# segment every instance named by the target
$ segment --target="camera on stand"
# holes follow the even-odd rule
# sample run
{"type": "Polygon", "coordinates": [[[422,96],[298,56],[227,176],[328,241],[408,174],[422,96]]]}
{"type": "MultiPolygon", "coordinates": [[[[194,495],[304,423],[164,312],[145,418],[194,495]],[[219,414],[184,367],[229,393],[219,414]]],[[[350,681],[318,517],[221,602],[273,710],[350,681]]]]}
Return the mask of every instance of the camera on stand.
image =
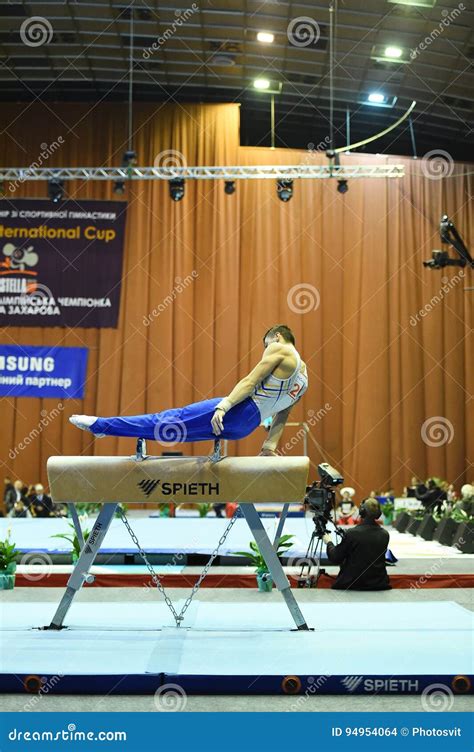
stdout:
{"type": "Polygon", "coordinates": [[[340,473],[327,463],[321,463],[318,467],[318,472],[320,479],[307,486],[304,502],[305,508],[313,512],[313,518],[314,528],[298,580],[298,587],[317,587],[319,578],[324,572],[320,567],[322,543],[322,538],[328,531],[326,526],[330,521],[333,525],[335,532],[342,537],[345,533],[337,527],[335,511],[336,503],[336,494],[335,490],[338,485],[342,484],[344,479],[340,473]],[[317,565],[316,574],[312,574],[312,568],[317,565]]]}

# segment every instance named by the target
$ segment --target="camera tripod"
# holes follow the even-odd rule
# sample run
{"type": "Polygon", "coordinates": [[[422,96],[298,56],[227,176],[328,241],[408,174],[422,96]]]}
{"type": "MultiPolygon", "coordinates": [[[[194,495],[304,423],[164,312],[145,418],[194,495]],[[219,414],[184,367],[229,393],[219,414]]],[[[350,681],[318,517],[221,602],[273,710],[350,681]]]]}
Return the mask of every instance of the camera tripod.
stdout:
{"type": "MultiPolygon", "coordinates": [[[[311,536],[304,560],[301,566],[301,570],[296,584],[300,588],[317,588],[321,575],[326,573],[325,569],[321,568],[321,561],[323,538],[324,535],[329,532],[326,528],[326,523],[329,521],[317,514],[313,516],[313,522],[315,527],[311,536]],[[316,566],[316,573],[312,573],[314,566],[316,566]]],[[[344,532],[338,528],[334,521],[334,530],[342,539],[344,532]]]]}

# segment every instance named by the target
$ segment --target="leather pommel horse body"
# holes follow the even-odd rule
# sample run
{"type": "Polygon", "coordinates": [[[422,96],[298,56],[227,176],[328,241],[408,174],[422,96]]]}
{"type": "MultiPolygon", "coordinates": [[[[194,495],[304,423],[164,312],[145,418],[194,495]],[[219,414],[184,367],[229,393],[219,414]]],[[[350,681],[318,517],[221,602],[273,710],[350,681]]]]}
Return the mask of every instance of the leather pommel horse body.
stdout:
{"type": "Polygon", "coordinates": [[[93,579],[89,572],[112,521],[118,504],[182,502],[238,502],[269,569],[276,586],[281,591],[298,629],[305,631],[308,627],[296,601],[275,549],[279,539],[290,502],[300,502],[304,499],[309,471],[309,458],[305,456],[295,457],[226,457],[213,461],[208,457],[156,457],[144,456],[137,451],[137,457],[58,456],[50,457],[47,464],[50,493],[54,503],[68,503],[81,546],[81,554],[71,575],[65,592],[49,628],[60,629],[74,597],[85,581],[93,579]],[[284,506],[275,540],[271,542],[253,504],[263,502],[280,503],[284,506]],[[75,503],[102,503],[102,507],[87,542],[83,540],[75,503]]]}
{"type": "Polygon", "coordinates": [[[57,456],[48,458],[47,469],[51,495],[54,502],[101,503],[110,502],[131,504],[144,502],[165,503],[171,501],[178,503],[196,501],[222,503],[226,502],[253,503],[271,502],[284,503],[302,501],[305,494],[309,468],[309,457],[227,457],[217,462],[210,462],[208,458],[194,457],[148,457],[141,463],[130,457],[57,456]]]}

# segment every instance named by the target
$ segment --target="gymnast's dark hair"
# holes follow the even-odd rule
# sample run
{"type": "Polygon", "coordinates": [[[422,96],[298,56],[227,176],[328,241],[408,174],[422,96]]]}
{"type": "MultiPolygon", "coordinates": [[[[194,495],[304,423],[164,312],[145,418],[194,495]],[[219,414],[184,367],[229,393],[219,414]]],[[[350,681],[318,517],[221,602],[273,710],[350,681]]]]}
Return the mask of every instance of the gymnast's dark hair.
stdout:
{"type": "Polygon", "coordinates": [[[294,345],[295,345],[295,338],[291,330],[288,326],[284,325],[277,325],[270,328],[265,334],[263,338],[264,343],[267,336],[273,336],[278,333],[280,333],[284,339],[294,345]]]}

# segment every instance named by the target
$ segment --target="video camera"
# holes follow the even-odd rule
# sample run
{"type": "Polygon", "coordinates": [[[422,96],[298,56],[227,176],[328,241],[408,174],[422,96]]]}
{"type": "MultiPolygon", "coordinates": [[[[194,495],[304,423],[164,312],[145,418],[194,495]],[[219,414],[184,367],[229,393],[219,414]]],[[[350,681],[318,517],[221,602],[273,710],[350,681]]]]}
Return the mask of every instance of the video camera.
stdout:
{"type": "Polygon", "coordinates": [[[310,510],[314,512],[313,521],[315,525],[317,537],[322,537],[326,531],[326,525],[331,519],[331,514],[335,507],[336,501],[334,488],[343,483],[343,478],[340,473],[327,463],[322,463],[318,465],[318,472],[320,480],[315,481],[310,485],[306,487],[306,493],[304,501],[310,510]]]}

